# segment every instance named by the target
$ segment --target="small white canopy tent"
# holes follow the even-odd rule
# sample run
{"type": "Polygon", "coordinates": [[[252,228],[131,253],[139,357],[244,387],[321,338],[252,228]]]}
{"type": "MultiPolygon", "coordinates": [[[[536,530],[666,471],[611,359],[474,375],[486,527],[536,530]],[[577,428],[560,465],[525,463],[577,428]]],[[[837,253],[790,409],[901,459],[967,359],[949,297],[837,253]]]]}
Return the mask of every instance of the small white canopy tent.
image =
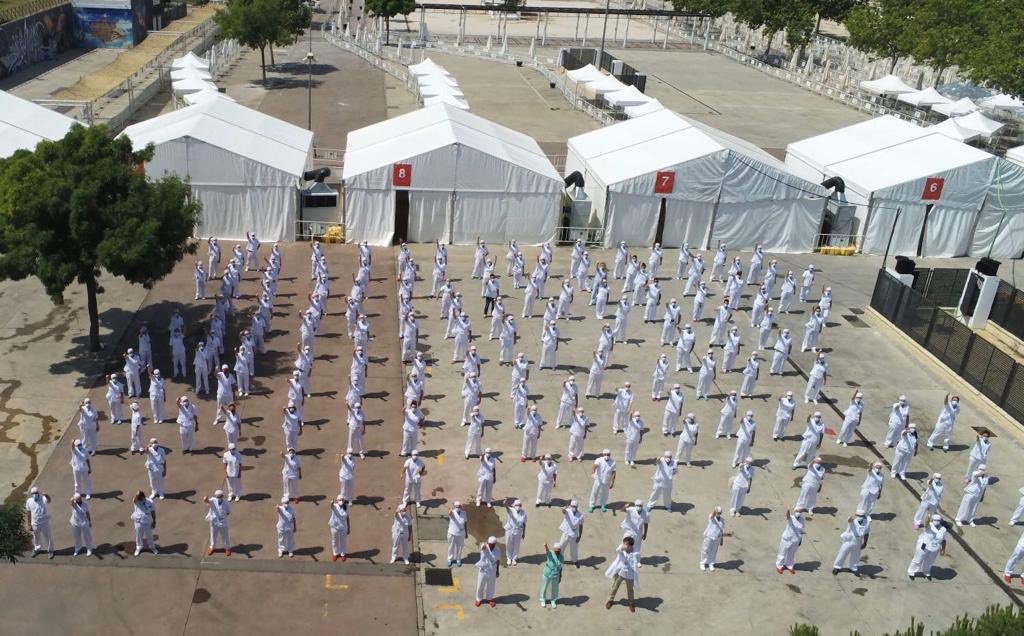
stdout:
{"type": "Polygon", "coordinates": [[[537,244],[552,239],[561,205],[564,182],[534,139],[444,103],[427,107],[348,133],[344,171],[346,239],[380,245],[390,244],[395,234],[400,201],[408,197],[407,241],[427,242],[439,239],[459,243],[472,243],[478,237],[497,244],[513,239],[528,244],[537,244]]]}
{"type": "Polygon", "coordinates": [[[928,128],[933,132],[937,132],[957,141],[965,143],[975,140],[981,136],[979,132],[975,130],[961,125],[959,121],[962,118],[951,118],[928,128]]]}
{"type": "Polygon", "coordinates": [[[787,150],[786,164],[806,178],[816,180],[839,175],[844,181],[846,203],[855,207],[855,217],[860,225],[853,233],[866,235],[861,249],[866,253],[883,254],[899,208],[900,214],[893,237],[891,253],[904,255],[957,256],[967,254],[975,221],[990,186],[995,157],[926,128],[886,116],[790,144],[787,150]]]}
{"type": "Polygon", "coordinates": [[[592,98],[606,94],[626,90],[628,86],[609,74],[601,79],[588,83],[583,86],[584,93],[592,98]]]}
{"type": "Polygon", "coordinates": [[[639,117],[645,115],[665,109],[665,108],[661,102],[655,98],[651,98],[650,101],[640,105],[632,106],[627,106],[623,109],[627,116],[631,118],[639,117]]]}
{"type": "Polygon", "coordinates": [[[182,100],[188,105],[193,105],[205,102],[214,99],[222,99],[234,102],[235,100],[229,96],[214,89],[205,89],[200,91],[184,95],[182,100]]]}
{"type": "Polygon", "coordinates": [[[247,231],[255,231],[262,240],[293,240],[299,199],[299,188],[303,172],[311,167],[313,133],[225,99],[212,99],[205,102],[167,113],[126,128],[123,134],[130,138],[134,147],[140,148],[149,143],[155,143],[154,159],[145,165],[146,174],[157,177],[169,172],[189,181],[194,194],[203,207],[196,235],[202,237],[214,236],[232,239],[244,239],[247,231]]]}
{"type": "Polygon", "coordinates": [[[954,102],[943,104],[937,104],[932,107],[933,111],[940,113],[949,117],[955,117],[969,114],[979,109],[969,98],[964,97],[954,102]]]}
{"type": "Polygon", "coordinates": [[[875,80],[860,81],[860,88],[865,91],[878,95],[889,96],[894,96],[905,93],[913,93],[918,91],[904,82],[898,77],[890,74],[875,80]]]}
{"type": "Polygon", "coordinates": [[[623,241],[630,245],[649,245],[654,241],[664,205],[662,244],[669,246],[691,245],[702,248],[720,240],[734,249],[748,249],[761,242],[768,251],[801,252],[811,251],[824,211],[825,189],[791,174],[780,161],[751,144],[667,110],[662,110],[568,139],[566,174],[578,171],[583,174],[595,215],[605,224],[604,244],[609,247],[623,241]]]}
{"type": "Polygon", "coordinates": [[[209,69],[210,63],[206,60],[197,56],[192,51],[183,56],[173,60],[171,66],[172,69],[178,69],[193,68],[205,70],[209,69]]]}
{"type": "Polygon", "coordinates": [[[190,67],[182,69],[172,70],[170,74],[172,82],[178,80],[191,79],[195,78],[204,81],[209,81],[213,78],[208,71],[190,67]]]}
{"type": "Polygon", "coordinates": [[[408,69],[412,74],[416,76],[440,74],[450,77],[450,73],[446,69],[429,58],[425,58],[422,62],[408,66],[408,69]]]}
{"type": "Polygon", "coordinates": [[[923,90],[910,93],[902,93],[897,96],[897,101],[903,102],[921,108],[925,108],[933,106],[937,104],[950,104],[952,100],[940,94],[934,87],[929,87],[923,90]]]}
{"type": "Polygon", "coordinates": [[[987,138],[1004,127],[1004,124],[988,117],[978,111],[973,112],[973,113],[956,118],[957,124],[969,130],[975,131],[982,137],[987,138]]]}
{"type": "Polygon", "coordinates": [[[647,103],[652,99],[641,92],[634,86],[630,85],[626,89],[605,94],[604,99],[610,104],[617,107],[622,107],[640,105],[647,103]]]}
{"type": "Polygon", "coordinates": [[[1024,109],[1024,102],[1014,97],[1004,94],[998,94],[982,100],[978,102],[981,107],[990,110],[1001,110],[1018,111],[1024,109]]]}
{"type": "Polygon", "coordinates": [[[578,69],[572,70],[566,72],[567,77],[575,83],[578,84],[598,81],[603,79],[607,76],[590,63],[578,69]]]}
{"type": "Polygon", "coordinates": [[[185,77],[187,78],[172,81],[172,89],[176,96],[181,96],[204,90],[214,90],[218,89],[215,85],[208,81],[203,80],[197,77],[185,77]]]}
{"type": "Polygon", "coordinates": [[[969,254],[973,257],[990,256],[994,258],[1024,258],[1024,165],[1002,159],[998,159],[994,171],[992,184],[986,197],[985,204],[978,219],[969,254]]]}
{"type": "Polygon", "coordinates": [[[7,158],[20,149],[33,150],[40,141],[45,140],[55,141],[64,137],[76,121],[72,118],[0,90],[0,158],[7,158]]]}
{"type": "Polygon", "coordinates": [[[450,105],[464,111],[471,111],[470,107],[466,101],[462,98],[449,94],[442,93],[442,94],[427,96],[423,98],[423,106],[430,106],[441,103],[450,105]]]}
{"type": "Polygon", "coordinates": [[[1007,159],[1024,167],[1024,145],[1006,150],[1005,158],[1007,159]]]}

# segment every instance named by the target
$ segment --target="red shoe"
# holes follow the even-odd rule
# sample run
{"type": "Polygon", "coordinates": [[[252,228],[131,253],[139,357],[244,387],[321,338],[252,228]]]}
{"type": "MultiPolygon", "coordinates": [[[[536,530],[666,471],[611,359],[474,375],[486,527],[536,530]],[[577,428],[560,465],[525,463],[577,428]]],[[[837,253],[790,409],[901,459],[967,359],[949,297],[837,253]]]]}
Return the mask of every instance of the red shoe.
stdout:
{"type": "Polygon", "coordinates": [[[212,556],[214,552],[215,551],[211,548],[210,547],[207,551],[207,556],[212,556]]]}
{"type": "Polygon", "coordinates": [[[1005,574],[1004,573],[1003,578],[1004,582],[1010,584],[1008,583],[1012,583],[1012,579],[1011,575],[1005,574]]]}
{"type": "Polygon", "coordinates": [[[496,607],[496,603],[495,600],[491,599],[493,600],[489,600],[488,605],[492,608],[496,607]]]}
{"type": "Polygon", "coordinates": [[[788,573],[792,575],[795,575],[795,569],[793,568],[788,568],[788,573]]]}
{"type": "Polygon", "coordinates": [[[347,561],[347,555],[342,555],[341,557],[341,561],[343,562],[347,561]]]}
{"type": "Polygon", "coordinates": [[[481,606],[481,602],[480,600],[476,600],[474,603],[475,608],[476,607],[480,607],[481,606]]]}
{"type": "Polygon", "coordinates": [[[232,552],[231,549],[225,549],[225,556],[231,556],[232,552]]]}
{"type": "Polygon", "coordinates": [[[784,568],[777,566],[776,568],[776,572],[779,574],[782,574],[784,568]]]}
{"type": "Polygon", "coordinates": [[[338,560],[339,556],[335,554],[334,556],[333,554],[331,559],[333,563],[334,562],[338,560]]]}
{"type": "Polygon", "coordinates": [[[520,459],[521,464],[526,462],[526,458],[527,457],[523,456],[520,459]]]}

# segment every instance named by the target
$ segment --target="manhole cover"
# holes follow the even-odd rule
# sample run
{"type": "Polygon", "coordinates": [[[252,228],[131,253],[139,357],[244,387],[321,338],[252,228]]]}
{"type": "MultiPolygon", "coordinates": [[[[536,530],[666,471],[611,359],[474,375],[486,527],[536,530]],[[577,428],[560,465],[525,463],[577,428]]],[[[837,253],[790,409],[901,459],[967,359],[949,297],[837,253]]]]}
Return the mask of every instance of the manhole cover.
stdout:
{"type": "Polygon", "coordinates": [[[444,568],[427,568],[425,571],[425,581],[426,585],[435,586],[440,586],[449,587],[453,586],[452,573],[450,569],[444,568]]]}

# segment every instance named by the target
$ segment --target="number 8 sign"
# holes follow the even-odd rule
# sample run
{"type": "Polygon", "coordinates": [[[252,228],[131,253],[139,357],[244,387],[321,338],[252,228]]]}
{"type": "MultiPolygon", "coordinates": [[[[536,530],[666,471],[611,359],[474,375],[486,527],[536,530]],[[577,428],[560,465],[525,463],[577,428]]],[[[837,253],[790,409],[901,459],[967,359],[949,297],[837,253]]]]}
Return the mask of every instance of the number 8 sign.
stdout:
{"type": "Polygon", "coordinates": [[[671,194],[674,188],[675,172],[673,171],[660,171],[656,173],[656,177],[654,189],[654,194],[671,194]]]}
{"type": "Polygon", "coordinates": [[[398,187],[407,187],[411,186],[412,166],[408,164],[397,163],[393,165],[392,185],[398,187]]]}
{"type": "Polygon", "coordinates": [[[927,201],[935,201],[941,199],[945,179],[936,177],[926,179],[924,188],[921,199],[927,201]]]}

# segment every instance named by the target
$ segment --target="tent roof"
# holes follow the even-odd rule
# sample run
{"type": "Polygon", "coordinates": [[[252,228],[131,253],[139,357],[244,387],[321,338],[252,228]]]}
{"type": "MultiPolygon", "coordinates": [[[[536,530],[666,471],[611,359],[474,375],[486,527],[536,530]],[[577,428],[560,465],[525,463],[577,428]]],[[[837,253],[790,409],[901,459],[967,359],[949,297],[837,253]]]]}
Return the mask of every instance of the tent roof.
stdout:
{"type": "Polygon", "coordinates": [[[216,86],[212,82],[195,77],[185,77],[187,78],[172,81],[172,89],[175,94],[182,95],[203,90],[212,89],[216,90],[216,86]]]}
{"type": "Polygon", "coordinates": [[[586,83],[601,80],[607,76],[590,63],[578,69],[567,71],[566,74],[570,79],[577,83],[586,83]]]}
{"type": "Polygon", "coordinates": [[[186,67],[179,69],[173,69],[170,74],[172,81],[176,80],[194,78],[206,81],[210,81],[212,77],[208,70],[194,67],[186,67]]]}
{"type": "Polygon", "coordinates": [[[604,95],[604,99],[608,102],[616,106],[624,106],[645,104],[653,99],[644,94],[632,85],[620,91],[615,91],[604,95]]]}
{"type": "Polygon", "coordinates": [[[439,81],[424,81],[424,79],[434,80],[435,77],[428,76],[418,78],[419,82],[418,89],[420,96],[435,96],[444,94],[448,95],[452,95],[460,98],[464,98],[464,92],[456,85],[452,85],[448,83],[439,81]]]}
{"type": "Polygon", "coordinates": [[[1000,129],[1003,128],[1004,124],[988,117],[980,112],[976,111],[970,114],[955,118],[957,124],[967,129],[978,132],[982,137],[988,137],[1000,129]]]}
{"type": "MultiPolygon", "coordinates": [[[[716,153],[732,152],[753,159],[769,169],[773,169],[790,176],[790,171],[782,162],[753,144],[666,109],[662,109],[643,116],[570,138],[567,144],[605,184],[609,185],[716,153]]],[[[809,189],[818,187],[808,183],[809,189]]]]}
{"type": "Polygon", "coordinates": [[[791,154],[820,171],[826,166],[880,150],[928,134],[923,128],[890,115],[886,115],[792,143],[787,148],[787,154],[791,154]]]}
{"type": "Polygon", "coordinates": [[[860,186],[866,194],[977,163],[990,161],[995,158],[990,154],[940,134],[932,133],[902,142],[876,152],[862,155],[827,166],[827,174],[842,176],[849,186],[860,186]]]}
{"type": "Polygon", "coordinates": [[[664,105],[660,101],[655,98],[651,98],[648,102],[638,105],[624,107],[624,112],[631,118],[642,116],[665,109],[664,105]]]}
{"type": "Polygon", "coordinates": [[[123,133],[131,139],[134,146],[138,148],[150,143],[158,144],[185,137],[190,137],[295,176],[301,176],[306,169],[312,148],[313,133],[227,99],[213,99],[208,101],[161,115],[126,128],[123,133]]]}
{"type": "Polygon", "coordinates": [[[860,82],[860,88],[868,92],[880,95],[898,95],[904,93],[910,93],[917,92],[917,90],[903,82],[899,77],[890,74],[875,80],[869,80],[860,82]]]}
{"type": "Polygon", "coordinates": [[[952,101],[939,93],[934,87],[929,87],[921,91],[916,91],[912,93],[904,93],[897,96],[897,100],[903,102],[920,107],[928,107],[937,104],[946,104],[952,101]]]}
{"type": "Polygon", "coordinates": [[[928,128],[929,131],[937,132],[957,141],[964,142],[969,142],[980,136],[979,132],[973,129],[963,126],[959,122],[959,118],[951,118],[928,128]]]}
{"type": "Polygon", "coordinates": [[[608,75],[600,79],[586,84],[586,90],[599,94],[620,91],[627,89],[627,85],[623,83],[613,76],[608,75]]]}
{"type": "Polygon", "coordinates": [[[446,93],[440,93],[442,94],[426,96],[423,100],[424,106],[430,106],[441,103],[448,104],[464,111],[469,111],[470,108],[467,102],[462,98],[446,93]]]}
{"type": "Polygon", "coordinates": [[[209,68],[209,62],[197,56],[191,51],[185,55],[173,60],[171,66],[172,69],[194,68],[205,70],[209,68]]]}
{"type": "Polygon", "coordinates": [[[978,103],[984,107],[992,109],[1004,109],[1015,110],[1024,109],[1024,102],[1014,97],[1004,94],[999,94],[982,100],[978,103]]]}
{"type": "Polygon", "coordinates": [[[205,102],[214,99],[224,99],[232,102],[237,101],[229,96],[216,90],[205,89],[200,91],[188,94],[183,96],[183,100],[189,105],[193,105],[205,102]]]}
{"type": "Polygon", "coordinates": [[[348,133],[343,178],[348,178],[447,146],[460,144],[509,162],[527,170],[561,181],[561,177],[533,138],[447,104],[438,103],[348,133]]]}
{"type": "Polygon", "coordinates": [[[1005,156],[1006,159],[1018,164],[1024,166],[1024,145],[1007,149],[1005,156]]]}
{"type": "Polygon", "coordinates": [[[932,110],[950,117],[969,114],[979,109],[969,98],[964,97],[954,102],[946,104],[938,104],[933,106],[932,110]]]}
{"type": "Polygon", "coordinates": [[[42,140],[55,140],[63,138],[75,122],[72,118],[6,92],[0,90],[0,158],[8,157],[20,149],[32,150],[42,140]]]}
{"type": "Polygon", "coordinates": [[[446,69],[429,58],[426,58],[418,64],[409,65],[408,69],[415,76],[423,75],[442,74],[440,75],[450,76],[450,73],[446,69]]]}

